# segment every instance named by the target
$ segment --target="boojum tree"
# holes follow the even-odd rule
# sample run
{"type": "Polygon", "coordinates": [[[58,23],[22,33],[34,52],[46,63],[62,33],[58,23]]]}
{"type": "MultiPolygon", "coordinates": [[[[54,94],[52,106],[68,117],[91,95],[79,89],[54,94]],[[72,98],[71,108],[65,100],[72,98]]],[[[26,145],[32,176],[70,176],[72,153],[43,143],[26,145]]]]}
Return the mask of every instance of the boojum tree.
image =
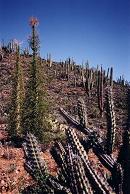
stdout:
{"type": "Polygon", "coordinates": [[[22,67],[20,63],[20,49],[19,44],[17,44],[16,51],[16,62],[15,69],[12,81],[12,94],[10,107],[9,120],[8,131],[11,136],[11,137],[15,137],[20,136],[21,138],[23,134],[22,121],[23,104],[25,96],[24,83],[23,75],[23,71],[22,67]]]}
{"type": "Polygon", "coordinates": [[[23,119],[23,123],[25,135],[28,132],[32,132],[33,134],[37,136],[40,141],[43,141],[44,132],[48,126],[47,125],[47,112],[48,114],[47,105],[47,101],[45,93],[43,73],[43,69],[39,54],[40,46],[39,47],[40,43],[39,38],[36,28],[39,23],[37,19],[37,18],[32,17],[30,20],[30,25],[32,30],[32,34],[29,38],[29,45],[32,50],[32,61],[30,67],[30,75],[29,80],[27,86],[26,96],[24,114],[23,119]]]}

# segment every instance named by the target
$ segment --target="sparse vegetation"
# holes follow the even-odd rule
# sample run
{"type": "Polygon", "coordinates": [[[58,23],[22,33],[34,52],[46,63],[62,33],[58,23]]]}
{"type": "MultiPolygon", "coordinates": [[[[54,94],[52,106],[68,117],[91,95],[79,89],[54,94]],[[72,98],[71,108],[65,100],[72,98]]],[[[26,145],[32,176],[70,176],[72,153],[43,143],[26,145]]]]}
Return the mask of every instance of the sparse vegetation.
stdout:
{"type": "Polygon", "coordinates": [[[76,64],[73,59],[69,58],[63,62],[56,62],[52,60],[51,54],[47,55],[47,59],[43,59],[39,56],[40,46],[39,37],[36,28],[38,21],[36,18],[31,18],[30,23],[32,33],[29,39],[29,43],[32,53],[26,48],[21,54],[19,45],[13,40],[6,45],[2,45],[0,52],[0,58],[1,76],[0,80],[1,90],[1,123],[8,121],[8,126],[1,131],[8,132],[8,135],[1,140],[1,149],[3,154],[0,154],[0,160],[11,162],[6,170],[7,183],[4,179],[2,174],[2,184],[0,192],[17,190],[17,192],[25,194],[33,193],[52,194],[100,194],[130,194],[130,188],[129,184],[130,176],[130,161],[129,157],[130,153],[130,107],[129,92],[130,88],[129,83],[125,81],[124,77],[120,77],[117,81],[114,81],[113,74],[113,66],[106,71],[102,67],[91,68],[88,62],[81,66],[76,64]],[[11,141],[15,138],[19,143],[22,138],[23,147],[18,149],[24,150],[24,168],[29,173],[32,178],[31,186],[27,184],[25,178],[26,172],[18,178],[17,183],[8,176],[19,171],[17,163],[10,161],[17,159],[17,152],[13,153],[14,145],[11,141]],[[45,150],[49,151],[55,162],[56,167],[54,176],[50,171],[41,150],[45,150]]]}

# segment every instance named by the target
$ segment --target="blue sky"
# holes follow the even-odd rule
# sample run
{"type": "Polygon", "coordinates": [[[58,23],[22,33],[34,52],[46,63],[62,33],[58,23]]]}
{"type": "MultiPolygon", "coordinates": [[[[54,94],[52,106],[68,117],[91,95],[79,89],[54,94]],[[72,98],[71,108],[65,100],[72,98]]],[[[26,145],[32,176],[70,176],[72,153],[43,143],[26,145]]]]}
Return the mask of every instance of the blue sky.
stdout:
{"type": "Polygon", "coordinates": [[[7,41],[13,38],[20,40],[25,44],[30,33],[30,29],[28,22],[30,16],[36,16],[39,20],[40,24],[38,28],[41,44],[41,56],[46,57],[47,53],[51,53],[53,59],[58,61],[61,59],[65,60],[68,57],[73,57],[76,62],[80,64],[88,60],[91,66],[95,66],[102,63],[104,68],[114,66],[115,78],[124,73],[125,78],[130,81],[130,18],[130,0],[0,0],[0,38],[7,41]]]}

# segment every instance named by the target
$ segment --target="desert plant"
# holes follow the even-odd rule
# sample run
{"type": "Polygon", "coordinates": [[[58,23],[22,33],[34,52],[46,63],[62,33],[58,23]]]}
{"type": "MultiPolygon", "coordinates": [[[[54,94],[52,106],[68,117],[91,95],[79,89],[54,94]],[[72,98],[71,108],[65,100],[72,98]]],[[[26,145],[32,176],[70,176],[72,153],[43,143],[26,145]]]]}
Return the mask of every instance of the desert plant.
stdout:
{"type": "MultiPolygon", "coordinates": [[[[96,133],[93,133],[91,129],[87,128],[84,128],[70,116],[63,110],[60,110],[64,113],[63,114],[69,123],[72,123],[73,126],[88,136],[85,141],[83,139],[82,144],[87,152],[91,147],[102,164],[103,165],[109,170],[111,174],[110,178],[106,180],[110,184],[114,191],[111,193],[122,194],[128,194],[130,191],[129,183],[130,175],[130,161],[129,157],[130,149],[130,143],[129,120],[130,116],[129,118],[130,113],[129,110],[130,100],[129,102],[130,93],[128,89],[128,102],[127,100],[128,108],[128,116],[127,127],[124,133],[123,138],[123,142],[119,152],[118,158],[117,160],[113,159],[111,155],[108,155],[108,154],[112,154],[115,137],[115,127],[116,129],[115,122],[115,115],[113,105],[112,90],[111,86],[110,88],[107,88],[107,94],[106,98],[108,106],[107,111],[108,121],[108,125],[109,129],[107,133],[107,154],[103,148],[99,140],[96,136],[96,133]]],[[[70,130],[69,131],[69,142],[71,146],[71,149],[74,150],[74,153],[79,154],[82,159],[85,156],[87,160],[87,158],[86,154],[81,147],[80,143],[76,136],[76,135],[72,129],[70,130]]],[[[98,188],[97,189],[96,187],[95,192],[99,193],[98,188]]],[[[109,186],[108,192],[108,194],[111,190],[109,186]]],[[[84,163],[87,164],[88,161],[84,163]]],[[[87,176],[90,172],[90,170],[88,174],[87,172],[87,176]]],[[[91,176],[93,176],[92,173],[91,176]]]]}
{"type": "Polygon", "coordinates": [[[104,90],[103,81],[103,71],[102,66],[100,71],[98,71],[98,82],[97,89],[98,103],[99,108],[100,112],[100,115],[103,116],[103,110],[104,106],[103,97],[104,90]]]}
{"type": "Polygon", "coordinates": [[[123,190],[124,194],[126,194],[130,193],[130,187],[129,183],[130,177],[130,161],[129,157],[130,153],[130,89],[128,89],[127,102],[128,114],[127,125],[125,130],[123,134],[123,143],[122,143],[118,157],[118,161],[121,165],[123,169],[123,178],[125,181],[123,183],[123,190]]]}
{"type": "Polygon", "coordinates": [[[20,63],[20,50],[19,46],[17,46],[16,61],[15,72],[13,76],[12,87],[12,93],[10,109],[8,123],[8,133],[12,136],[10,137],[21,136],[19,137],[23,136],[22,119],[23,104],[25,96],[24,84],[23,77],[23,72],[22,67],[20,63]]]}
{"type": "MultiPolygon", "coordinates": [[[[44,194],[57,194],[61,192],[61,193],[65,194],[69,194],[69,190],[65,187],[61,185],[56,177],[52,177],[49,173],[47,169],[45,161],[41,157],[41,151],[35,136],[33,134],[29,133],[26,136],[25,141],[23,145],[25,156],[26,161],[25,164],[25,168],[30,174],[37,182],[37,186],[36,191],[38,191],[44,194]]],[[[32,193],[35,193],[35,189],[33,189],[32,193]]],[[[26,193],[26,191],[23,191],[23,193],[26,193]]],[[[28,192],[30,192],[29,189],[28,192]]]]}
{"type": "Polygon", "coordinates": [[[110,72],[110,86],[113,87],[113,67],[111,67],[110,72]]]}
{"type": "Polygon", "coordinates": [[[80,123],[83,127],[87,128],[88,124],[87,117],[87,111],[85,103],[83,99],[81,98],[79,98],[78,101],[77,105],[78,109],[78,114],[80,122],[80,123]]]}
{"type": "Polygon", "coordinates": [[[106,150],[107,154],[111,154],[113,151],[114,146],[115,142],[116,125],[115,117],[114,106],[113,98],[112,89],[110,86],[108,89],[107,87],[106,98],[106,108],[107,124],[107,137],[106,150]]]}
{"type": "Polygon", "coordinates": [[[48,123],[46,119],[48,112],[48,105],[45,88],[45,85],[43,77],[43,67],[39,55],[38,57],[39,47],[39,39],[38,35],[36,31],[36,25],[38,24],[38,20],[35,18],[31,18],[30,23],[32,30],[32,35],[29,40],[29,43],[33,53],[32,56],[32,61],[30,69],[30,77],[27,86],[26,97],[24,105],[23,122],[24,133],[26,134],[29,130],[29,132],[33,132],[39,139],[41,141],[43,141],[44,137],[44,131],[48,129],[49,127],[48,123]]]}
{"type": "Polygon", "coordinates": [[[62,194],[64,193],[69,194],[81,194],[106,193],[110,194],[115,193],[105,179],[105,177],[101,176],[101,174],[97,172],[95,172],[96,170],[92,165],[91,167],[87,154],[75,132],[72,128],[68,128],[66,132],[67,138],[67,143],[65,147],[64,145],[59,143],[55,144],[51,152],[56,162],[59,167],[59,172],[57,178],[55,178],[46,173],[45,168],[45,164],[41,170],[41,165],[39,162],[39,147],[37,143],[36,142],[35,138],[32,134],[28,134],[26,138],[26,141],[24,147],[26,159],[26,164],[25,162],[26,170],[37,180],[39,187],[40,185],[41,189],[46,189],[46,191],[42,190],[43,194],[45,192],[58,194],[59,192],[62,194]],[[39,173],[38,179],[37,177],[37,173],[35,170],[36,168],[39,173]],[[49,189],[51,190],[47,190],[50,185],[49,189]]]}

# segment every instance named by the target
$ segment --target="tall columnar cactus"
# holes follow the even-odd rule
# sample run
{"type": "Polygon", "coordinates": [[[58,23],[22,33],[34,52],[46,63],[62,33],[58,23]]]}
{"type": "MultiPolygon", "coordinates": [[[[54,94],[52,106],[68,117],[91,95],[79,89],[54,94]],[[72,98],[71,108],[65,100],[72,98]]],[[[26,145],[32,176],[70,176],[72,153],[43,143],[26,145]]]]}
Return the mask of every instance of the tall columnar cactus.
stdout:
{"type": "Polygon", "coordinates": [[[66,183],[70,189],[70,190],[72,193],[73,194],[90,194],[88,193],[92,194],[93,192],[93,190],[92,190],[85,172],[84,166],[82,161],[80,157],[76,154],[75,155],[75,150],[73,149],[71,144],[69,142],[71,141],[71,137],[68,131],[67,136],[68,142],[64,149],[60,144],[57,144],[55,148],[55,145],[53,149],[51,152],[54,158],[58,165],[61,169],[61,173],[63,174],[64,179],[63,179],[65,184],[66,183]],[[56,147],[56,151],[55,149],[56,147]],[[60,156],[59,154],[60,152],[60,156]]]}
{"type": "Polygon", "coordinates": [[[70,61],[67,61],[67,81],[69,81],[70,75],[70,61]]]}
{"type": "Polygon", "coordinates": [[[12,52],[11,43],[10,41],[7,46],[7,47],[9,51],[10,54],[12,52]]]}
{"type": "Polygon", "coordinates": [[[108,89],[107,87],[106,96],[106,108],[107,124],[107,135],[106,150],[107,154],[112,154],[113,149],[114,147],[115,141],[116,125],[115,116],[114,107],[113,96],[112,89],[110,86],[108,89]]]}
{"type": "Polygon", "coordinates": [[[91,93],[91,91],[93,87],[94,82],[92,81],[94,81],[93,78],[93,73],[92,69],[87,69],[86,77],[86,81],[85,86],[86,84],[86,90],[89,97],[91,93]]]}
{"type": "Polygon", "coordinates": [[[85,77],[83,65],[82,63],[81,76],[81,77],[83,88],[85,88],[85,77]]]}
{"type": "Polygon", "coordinates": [[[123,193],[126,194],[130,193],[130,186],[129,182],[130,178],[130,156],[129,158],[130,154],[130,132],[129,130],[125,130],[123,137],[123,143],[120,149],[119,155],[118,157],[118,161],[121,165],[123,170],[123,193]]]}
{"type": "Polygon", "coordinates": [[[85,75],[87,75],[86,80],[85,87],[86,85],[86,91],[89,97],[90,95],[90,76],[89,72],[91,71],[87,70],[87,74],[85,75]]]}
{"type": "Polygon", "coordinates": [[[60,70],[59,74],[61,74],[59,76],[61,80],[64,76],[63,64],[64,63],[60,61],[59,66],[59,72],[60,70]]]}
{"type": "Polygon", "coordinates": [[[76,66],[74,66],[74,87],[78,86],[77,85],[77,79],[76,70],[76,66]]]}
{"type": "MultiPolygon", "coordinates": [[[[115,193],[111,187],[110,186],[105,179],[105,177],[96,171],[92,165],[91,166],[87,154],[80,142],[74,130],[75,129],[70,129],[66,131],[67,133],[68,141],[70,144],[74,153],[74,154],[78,155],[83,163],[86,173],[86,174],[88,177],[88,178],[91,188],[92,189],[98,193],[104,193],[113,194],[115,193]]],[[[88,187],[87,184],[86,187],[88,187]]]]}
{"type": "Polygon", "coordinates": [[[113,87],[113,67],[111,67],[110,72],[110,86],[113,87]]]}
{"type": "Polygon", "coordinates": [[[55,63],[54,68],[54,75],[56,79],[58,75],[57,65],[55,63]]]}
{"type": "Polygon", "coordinates": [[[98,71],[98,83],[97,90],[98,100],[98,104],[100,112],[101,117],[103,114],[103,108],[104,104],[103,99],[104,88],[103,83],[103,71],[101,66],[101,71],[98,71]]]}
{"type": "Polygon", "coordinates": [[[62,182],[64,182],[68,185],[69,184],[68,181],[69,177],[68,176],[68,171],[67,166],[68,168],[66,161],[65,162],[66,158],[66,150],[60,142],[56,142],[53,147],[52,147],[50,151],[52,156],[60,169],[60,171],[58,175],[61,179],[62,176],[62,182]]]}
{"type": "Polygon", "coordinates": [[[88,77],[88,72],[90,68],[89,67],[89,63],[87,59],[87,62],[85,64],[86,73],[86,77],[88,77]]]}
{"type": "Polygon", "coordinates": [[[107,75],[106,76],[108,81],[109,76],[109,73],[110,69],[108,67],[107,71],[107,75]]]}
{"type": "Polygon", "coordinates": [[[128,107],[127,105],[128,110],[128,114],[127,125],[123,135],[123,142],[121,147],[120,150],[118,158],[118,161],[121,165],[123,169],[124,176],[123,177],[124,181],[123,182],[123,190],[124,194],[126,194],[130,193],[130,186],[129,182],[130,178],[130,156],[129,158],[130,154],[130,89],[128,89],[128,94],[127,101],[128,107]]]}
{"type": "Polygon", "coordinates": [[[79,98],[78,101],[77,105],[78,109],[78,114],[80,122],[80,123],[83,127],[87,128],[88,124],[87,111],[85,103],[83,99],[81,98],[79,98]]]}
{"type": "Polygon", "coordinates": [[[105,85],[106,81],[106,72],[107,71],[103,70],[103,85],[105,85]]]}
{"type": "Polygon", "coordinates": [[[49,67],[52,67],[52,61],[51,54],[49,52],[48,61],[49,67]]]}
{"type": "Polygon", "coordinates": [[[66,60],[65,62],[65,75],[68,82],[68,64],[66,60]]]}
{"type": "Polygon", "coordinates": [[[91,187],[88,179],[85,173],[85,171],[83,163],[81,159],[78,155],[74,154],[72,147],[69,145],[68,144],[67,151],[67,155],[66,155],[69,171],[69,183],[71,192],[75,194],[93,194],[93,191],[91,187]]]}
{"type": "Polygon", "coordinates": [[[42,159],[41,150],[39,146],[35,136],[33,134],[29,133],[28,132],[25,138],[25,143],[23,145],[26,160],[25,167],[30,174],[37,180],[38,179],[39,181],[39,176],[46,178],[44,177],[46,177],[48,173],[45,161],[42,159]]]}

